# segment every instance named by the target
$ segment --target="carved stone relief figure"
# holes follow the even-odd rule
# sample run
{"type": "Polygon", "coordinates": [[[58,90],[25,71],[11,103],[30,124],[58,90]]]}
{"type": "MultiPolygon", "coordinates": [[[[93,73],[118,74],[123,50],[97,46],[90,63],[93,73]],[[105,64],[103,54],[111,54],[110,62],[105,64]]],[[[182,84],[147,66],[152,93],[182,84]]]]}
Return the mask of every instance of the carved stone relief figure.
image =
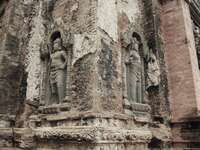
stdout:
{"type": "Polygon", "coordinates": [[[200,69],[200,28],[194,24],[193,25],[193,29],[195,41],[195,46],[196,48],[198,61],[199,67],[200,69]]]}
{"type": "Polygon", "coordinates": [[[150,49],[149,56],[147,59],[147,88],[151,87],[152,86],[158,86],[160,82],[160,70],[157,58],[156,57],[152,50],[153,49],[150,49]]]}
{"type": "Polygon", "coordinates": [[[58,38],[53,41],[53,47],[52,51],[50,55],[50,74],[49,78],[50,82],[51,96],[53,96],[55,99],[57,96],[58,102],[56,103],[61,103],[63,100],[65,96],[65,84],[66,72],[67,62],[68,60],[66,52],[63,48],[62,46],[62,42],[61,38],[58,38]]]}
{"type": "Polygon", "coordinates": [[[137,38],[136,37],[132,37],[131,39],[131,43],[128,45],[127,50],[126,48],[127,54],[125,59],[126,71],[126,85],[128,100],[132,103],[141,103],[142,101],[142,95],[143,91],[142,84],[142,68],[143,70],[142,64],[141,57],[139,53],[139,44],[140,44],[137,38]]]}
{"type": "Polygon", "coordinates": [[[43,69],[41,87],[41,96],[40,105],[44,105],[59,104],[65,102],[68,87],[67,86],[67,77],[69,72],[69,68],[70,64],[69,65],[70,57],[70,52],[63,46],[61,37],[60,32],[56,31],[51,37],[51,41],[49,45],[41,47],[40,54],[41,52],[42,67],[43,69]]]}

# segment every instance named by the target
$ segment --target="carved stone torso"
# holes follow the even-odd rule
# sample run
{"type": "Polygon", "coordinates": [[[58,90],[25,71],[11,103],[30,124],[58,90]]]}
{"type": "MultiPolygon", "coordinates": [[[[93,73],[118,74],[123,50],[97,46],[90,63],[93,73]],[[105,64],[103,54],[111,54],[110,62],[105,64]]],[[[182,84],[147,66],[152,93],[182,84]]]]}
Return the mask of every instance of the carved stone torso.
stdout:
{"type": "Polygon", "coordinates": [[[132,50],[130,55],[129,58],[128,63],[129,61],[128,65],[129,63],[130,73],[133,74],[134,74],[139,78],[141,74],[142,69],[140,56],[139,56],[138,52],[137,52],[134,50],[132,50]]]}
{"type": "Polygon", "coordinates": [[[53,41],[52,53],[50,54],[49,69],[49,79],[50,87],[49,87],[51,92],[50,93],[50,103],[62,103],[62,102],[64,99],[66,91],[66,83],[67,69],[68,57],[66,52],[62,45],[62,41],[61,38],[58,38],[53,41]]]}
{"type": "Polygon", "coordinates": [[[51,57],[51,70],[57,70],[61,69],[61,70],[65,68],[61,68],[61,67],[65,61],[65,56],[64,58],[65,54],[66,56],[65,51],[61,50],[63,51],[56,51],[56,52],[51,54],[50,59],[51,57]]]}
{"type": "Polygon", "coordinates": [[[138,41],[133,41],[127,48],[127,57],[125,61],[126,67],[126,78],[127,90],[127,94],[128,98],[131,103],[135,103],[138,102],[138,103],[142,101],[142,70],[143,68],[140,54],[139,53],[139,45],[138,41]]]}
{"type": "Polygon", "coordinates": [[[66,67],[65,61],[67,61],[65,56],[66,56],[66,55],[65,51],[61,50],[62,51],[56,51],[56,52],[51,54],[50,57],[51,61],[50,72],[50,82],[52,83],[54,83],[63,82],[59,80],[64,80],[64,70],[66,67]]]}

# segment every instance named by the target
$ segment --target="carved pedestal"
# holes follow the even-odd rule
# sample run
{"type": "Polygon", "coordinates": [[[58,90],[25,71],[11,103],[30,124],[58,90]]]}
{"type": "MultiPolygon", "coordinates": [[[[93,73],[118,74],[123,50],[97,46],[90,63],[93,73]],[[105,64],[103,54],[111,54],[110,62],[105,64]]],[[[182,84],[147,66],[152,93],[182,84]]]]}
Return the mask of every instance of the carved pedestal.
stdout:
{"type": "Polygon", "coordinates": [[[138,122],[136,118],[126,115],[122,114],[104,113],[106,114],[89,112],[81,113],[71,112],[69,113],[63,112],[58,114],[45,114],[41,115],[36,119],[32,122],[32,126],[35,126],[32,133],[35,138],[34,139],[37,144],[36,149],[46,149],[50,150],[54,147],[57,147],[59,149],[88,150],[94,149],[93,150],[105,149],[112,150],[110,149],[130,150],[134,149],[143,150],[147,149],[147,146],[152,136],[150,131],[147,126],[146,122],[142,121],[138,122]]]}
{"type": "Polygon", "coordinates": [[[39,107],[39,112],[43,114],[53,114],[66,111],[68,112],[71,108],[70,104],[68,103],[64,103],[62,104],[56,104],[48,106],[43,106],[39,107]]]}

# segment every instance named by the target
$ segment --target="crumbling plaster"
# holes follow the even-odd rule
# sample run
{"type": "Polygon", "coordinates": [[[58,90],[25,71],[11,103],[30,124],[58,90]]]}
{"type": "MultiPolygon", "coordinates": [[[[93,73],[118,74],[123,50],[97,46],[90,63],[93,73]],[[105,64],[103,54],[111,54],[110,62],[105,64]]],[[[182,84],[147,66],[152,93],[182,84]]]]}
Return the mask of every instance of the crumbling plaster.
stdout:
{"type": "Polygon", "coordinates": [[[141,15],[141,12],[139,7],[139,3],[138,0],[108,0],[110,1],[104,0],[100,0],[98,1],[97,12],[97,27],[105,32],[116,42],[119,40],[118,25],[119,14],[121,14],[125,13],[129,20],[130,24],[135,24],[140,22],[136,22],[138,17],[142,16],[141,15]]]}

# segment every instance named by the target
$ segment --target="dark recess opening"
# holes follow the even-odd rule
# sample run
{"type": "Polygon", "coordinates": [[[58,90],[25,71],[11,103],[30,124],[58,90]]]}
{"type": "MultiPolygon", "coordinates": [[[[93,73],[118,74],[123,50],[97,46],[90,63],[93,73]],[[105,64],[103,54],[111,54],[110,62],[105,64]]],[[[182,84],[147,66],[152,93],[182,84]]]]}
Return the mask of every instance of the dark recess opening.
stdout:
{"type": "Polygon", "coordinates": [[[156,150],[154,149],[158,150],[161,150],[162,148],[162,141],[158,139],[155,137],[154,137],[150,140],[152,141],[148,144],[148,148],[152,150],[156,150]]]}
{"type": "Polygon", "coordinates": [[[51,42],[52,42],[56,40],[57,38],[61,38],[61,34],[60,31],[55,31],[51,36],[51,40],[50,38],[51,42]]]}

